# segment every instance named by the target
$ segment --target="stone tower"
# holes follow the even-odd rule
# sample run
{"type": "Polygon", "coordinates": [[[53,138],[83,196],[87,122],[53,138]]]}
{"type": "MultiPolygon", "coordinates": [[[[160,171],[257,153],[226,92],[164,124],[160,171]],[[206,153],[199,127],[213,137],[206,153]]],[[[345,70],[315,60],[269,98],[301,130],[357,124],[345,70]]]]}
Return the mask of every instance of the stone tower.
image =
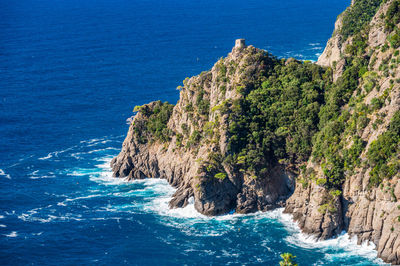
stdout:
{"type": "Polygon", "coordinates": [[[236,39],[235,44],[235,48],[240,48],[238,49],[244,48],[246,47],[245,40],[246,39],[236,39]]]}

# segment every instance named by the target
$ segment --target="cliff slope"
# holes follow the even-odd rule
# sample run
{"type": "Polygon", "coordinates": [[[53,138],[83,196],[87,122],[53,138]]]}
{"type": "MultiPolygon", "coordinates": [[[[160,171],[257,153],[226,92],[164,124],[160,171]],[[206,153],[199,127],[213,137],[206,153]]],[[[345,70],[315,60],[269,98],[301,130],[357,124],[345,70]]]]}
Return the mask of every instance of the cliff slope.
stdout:
{"type": "Polygon", "coordinates": [[[398,201],[400,194],[399,172],[400,168],[400,118],[399,109],[400,105],[399,32],[399,20],[400,1],[372,1],[374,5],[365,1],[353,1],[352,5],[338,19],[333,36],[328,42],[326,49],[319,59],[317,64],[332,67],[335,82],[332,87],[332,94],[327,91],[327,96],[332,97],[339,92],[341,96],[337,100],[344,101],[339,109],[337,104],[326,102],[328,107],[337,110],[329,113],[325,121],[320,121],[320,131],[315,137],[313,153],[304,170],[297,178],[296,188],[292,197],[287,201],[286,212],[292,213],[302,229],[321,238],[331,237],[343,230],[358,237],[359,242],[370,241],[376,245],[379,257],[390,263],[400,264],[400,205],[398,201]],[[363,14],[370,12],[369,17],[364,18],[363,24],[354,26],[352,22],[355,16],[359,16],[361,8],[363,14]]]}

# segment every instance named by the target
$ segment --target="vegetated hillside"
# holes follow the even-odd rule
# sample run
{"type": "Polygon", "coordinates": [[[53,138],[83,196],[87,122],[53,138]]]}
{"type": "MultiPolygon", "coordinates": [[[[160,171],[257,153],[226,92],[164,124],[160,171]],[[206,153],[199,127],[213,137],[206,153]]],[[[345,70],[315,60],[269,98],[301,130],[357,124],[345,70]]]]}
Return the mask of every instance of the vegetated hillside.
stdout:
{"type": "Polygon", "coordinates": [[[367,240],[376,244],[380,257],[389,262],[400,264],[400,203],[396,201],[400,196],[399,172],[400,168],[400,99],[399,43],[400,1],[361,1],[353,1],[353,5],[338,17],[334,33],[318,63],[332,68],[335,81],[325,95],[325,105],[321,108],[319,130],[313,139],[313,148],[312,155],[299,176],[295,192],[287,203],[286,211],[292,213],[304,231],[322,238],[330,237],[344,230],[348,231],[350,235],[357,235],[360,242],[367,240]]]}
{"type": "Polygon", "coordinates": [[[331,237],[346,229],[350,235],[357,235],[360,241],[368,240],[376,244],[380,257],[389,262],[400,263],[400,203],[396,202],[400,195],[399,173],[400,169],[400,77],[399,64],[400,28],[400,1],[354,0],[351,6],[338,17],[333,35],[317,64],[289,59],[279,59],[262,50],[246,45],[239,39],[229,56],[219,60],[211,70],[186,80],[178,87],[181,97],[175,106],[167,103],[155,102],[134,108],[136,113],[121,152],[111,163],[115,176],[133,179],[150,177],[167,179],[177,190],[170,203],[170,207],[185,207],[190,197],[194,197],[195,208],[205,215],[215,215],[234,211],[245,213],[285,206],[285,211],[293,214],[302,229],[321,238],[331,237]]]}

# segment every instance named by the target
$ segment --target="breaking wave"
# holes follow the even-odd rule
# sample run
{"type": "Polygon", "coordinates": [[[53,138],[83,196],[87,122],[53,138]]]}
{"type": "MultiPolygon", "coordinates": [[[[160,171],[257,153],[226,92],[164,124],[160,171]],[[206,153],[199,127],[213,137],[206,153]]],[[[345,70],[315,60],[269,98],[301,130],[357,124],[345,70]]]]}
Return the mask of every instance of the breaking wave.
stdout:
{"type": "Polygon", "coordinates": [[[4,170],[0,169],[0,176],[3,176],[8,179],[11,179],[11,176],[10,175],[5,173],[4,170]]]}

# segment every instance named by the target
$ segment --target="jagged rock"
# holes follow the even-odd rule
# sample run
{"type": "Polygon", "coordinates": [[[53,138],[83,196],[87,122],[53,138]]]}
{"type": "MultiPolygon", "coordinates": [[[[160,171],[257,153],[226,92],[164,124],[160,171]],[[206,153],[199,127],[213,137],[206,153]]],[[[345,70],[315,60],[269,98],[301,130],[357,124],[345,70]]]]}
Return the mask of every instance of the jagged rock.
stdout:
{"type": "Polygon", "coordinates": [[[322,66],[328,67],[332,67],[333,66],[333,62],[338,62],[341,58],[342,53],[343,49],[342,41],[342,37],[339,33],[340,29],[342,26],[342,15],[339,15],[337,20],[335,24],[335,28],[333,36],[329,39],[323,52],[319,57],[317,63],[318,64],[322,66]]]}

